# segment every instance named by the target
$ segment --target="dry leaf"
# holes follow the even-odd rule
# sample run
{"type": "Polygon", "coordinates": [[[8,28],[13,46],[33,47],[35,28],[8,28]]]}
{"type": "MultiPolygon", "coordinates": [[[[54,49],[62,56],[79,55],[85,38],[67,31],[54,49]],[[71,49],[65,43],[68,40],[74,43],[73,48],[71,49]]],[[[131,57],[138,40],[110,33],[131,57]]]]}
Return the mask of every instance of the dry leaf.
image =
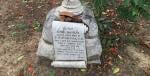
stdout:
{"type": "Polygon", "coordinates": [[[119,72],[120,70],[120,68],[116,67],[114,68],[113,69],[113,73],[115,74],[119,72]]]}
{"type": "Polygon", "coordinates": [[[30,72],[32,74],[33,74],[33,70],[34,70],[32,65],[31,64],[28,66],[28,70],[27,68],[28,72],[30,72]]]}
{"type": "Polygon", "coordinates": [[[122,60],[123,60],[122,56],[118,55],[119,59],[122,60]]]}
{"type": "Polygon", "coordinates": [[[25,56],[21,56],[17,58],[17,61],[19,61],[23,59],[24,57],[25,56]]]}
{"type": "Polygon", "coordinates": [[[87,70],[85,69],[81,69],[81,72],[85,72],[87,70]]]}

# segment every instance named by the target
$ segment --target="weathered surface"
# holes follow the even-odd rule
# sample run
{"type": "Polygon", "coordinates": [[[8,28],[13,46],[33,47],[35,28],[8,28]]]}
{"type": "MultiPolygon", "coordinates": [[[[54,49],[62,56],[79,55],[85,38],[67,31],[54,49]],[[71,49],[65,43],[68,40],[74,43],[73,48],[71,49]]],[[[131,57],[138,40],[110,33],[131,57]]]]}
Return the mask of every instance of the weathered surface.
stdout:
{"type": "Polygon", "coordinates": [[[57,21],[53,21],[52,25],[53,41],[54,49],[55,53],[54,57],[55,55],[55,61],[52,62],[52,66],[57,67],[79,68],[86,68],[87,57],[86,53],[85,40],[86,26],[82,23],[65,22],[57,21]]]}
{"type": "Polygon", "coordinates": [[[86,55],[85,41],[85,37],[84,35],[86,27],[85,29],[84,24],[76,23],[67,22],[53,21],[52,25],[53,29],[52,27],[53,33],[53,42],[55,53],[55,60],[81,60],[85,61],[87,60],[86,55]]]}
{"type": "MultiPolygon", "coordinates": [[[[94,18],[93,12],[88,8],[85,8],[83,13],[81,14],[81,18],[84,24],[86,24],[89,28],[88,34],[87,32],[85,36],[86,38],[86,44],[87,52],[88,62],[91,63],[100,63],[100,57],[102,50],[102,49],[98,35],[98,28],[96,22],[94,18]]],[[[60,20],[57,18],[59,17],[59,13],[58,8],[55,8],[51,10],[48,14],[46,18],[46,19],[43,29],[41,41],[40,41],[38,50],[37,54],[40,56],[43,56],[48,58],[52,60],[53,60],[54,56],[53,58],[54,54],[54,50],[47,50],[49,49],[53,49],[49,47],[50,48],[45,48],[45,46],[41,47],[41,45],[40,47],[41,43],[46,43],[43,45],[47,45],[53,47],[52,34],[52,21],[56,20],[60,20]],[[46,52],[44,53],[40,54],[42,53],[40,52],[46,52]],[[45,56],[43,55],[46,54],[45,56]],[[45,42],[42,42],[43,41],[45,42]]]]}
{"type": "Polygon", "coordinates": [[[60,12],[64,12],[65,11],[73,13],[75,15],[79,15],[84,11],[84,7],[81,3],[80,0],[63,0],[62,3],[63,4],[59,7],[58,8],[60,12]]]}

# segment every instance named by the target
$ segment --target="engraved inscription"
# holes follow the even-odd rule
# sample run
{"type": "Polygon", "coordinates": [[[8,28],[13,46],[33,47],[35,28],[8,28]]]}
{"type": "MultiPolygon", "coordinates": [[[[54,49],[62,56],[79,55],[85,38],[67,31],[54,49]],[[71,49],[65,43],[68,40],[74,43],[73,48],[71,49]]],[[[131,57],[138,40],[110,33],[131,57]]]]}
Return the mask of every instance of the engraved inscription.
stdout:
{"type": "Polygon", "coordinates": [[[54,49],[55,51],[55,60],[86,60],[86,55],[85,42],[84,29],[83,25],[84,27],[84,24],[75,23],[65,22],[54,21],[52,26],[53,28],[53,32],[52,30],[53,34],[54,49]]]}

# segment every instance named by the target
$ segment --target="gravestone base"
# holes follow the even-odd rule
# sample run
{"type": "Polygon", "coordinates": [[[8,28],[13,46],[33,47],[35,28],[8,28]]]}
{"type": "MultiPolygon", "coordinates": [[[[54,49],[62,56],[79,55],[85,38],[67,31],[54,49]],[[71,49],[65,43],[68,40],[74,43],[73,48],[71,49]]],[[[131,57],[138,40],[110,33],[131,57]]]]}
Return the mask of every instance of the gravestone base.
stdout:
{"type": "Polygon", "coordinates": [[[84,61],[54,61],[50,64],[55,67],[68,68],[86,68],[86,62],[84,61]]]}

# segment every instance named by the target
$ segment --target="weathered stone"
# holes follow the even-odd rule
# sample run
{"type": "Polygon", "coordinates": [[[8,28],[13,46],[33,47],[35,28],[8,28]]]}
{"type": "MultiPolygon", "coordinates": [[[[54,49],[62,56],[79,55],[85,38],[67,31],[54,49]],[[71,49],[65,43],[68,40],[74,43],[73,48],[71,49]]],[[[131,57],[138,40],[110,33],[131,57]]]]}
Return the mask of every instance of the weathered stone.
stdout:
{"type": "Polygon", "coordinates": [[[52,60],[54,60],[54,54],[53,45],[49,43],[48,43],[44,40],[41,38],[39,44],[38,48],[37,53],[38,56],[42,56],[48,58],[52,60]]]}
{"type": "MultiPolygon", "coordinates": [[[[89,30],[85,35],[86,43],[87,55],[88,63],[100,63],[100,57],[102,50],[102,49],[98,35],[98,27],[95,20],[93,12],[88,8],[84,8],[83,12],[80,15],[83,23],[86,24],[89,29],[89,30]]],[[[59,21],[60,7],[58,7],[53,9],[48,13],[48,14],[46,18],[46,20],[44,24],[42,35],[39,45],[39,47],[37,53],[40,56],[44,56],[52,60],[54,60],[54,51],[52,47],[53,47],[52,32],[52,21],[59,21]],[[50,47],[47,47],[48,46],[50,47]],[[43,53],[44,52],[46,53],[43,53]]]]}
{"type": "Polygon", "coordinates": [[[80,61],[79,60],[87,61],[86,54],[85,39],[85,31],[86,33],[85,29],[86,29],[84,25],[85,24],[80,23],[64,22],[57,21],[53,21],[52,25],[53,37],[53,42],[55,53],[55,60],[58,60],[56,61],[61,60],[61,61],[63,60],[67,61],[69,60],[73,61],[72,60],[80,61]]]}
{"type": "Polygon", "coordinates": [[[61,12],[65,11],[73,13],[74,15],[78,15],[82,13],[84,10],[84,6],[82,6],[81,2],[78,0],[63,0],[62,5],[59,7],[58,8],[59,12],[61,12]]]}

